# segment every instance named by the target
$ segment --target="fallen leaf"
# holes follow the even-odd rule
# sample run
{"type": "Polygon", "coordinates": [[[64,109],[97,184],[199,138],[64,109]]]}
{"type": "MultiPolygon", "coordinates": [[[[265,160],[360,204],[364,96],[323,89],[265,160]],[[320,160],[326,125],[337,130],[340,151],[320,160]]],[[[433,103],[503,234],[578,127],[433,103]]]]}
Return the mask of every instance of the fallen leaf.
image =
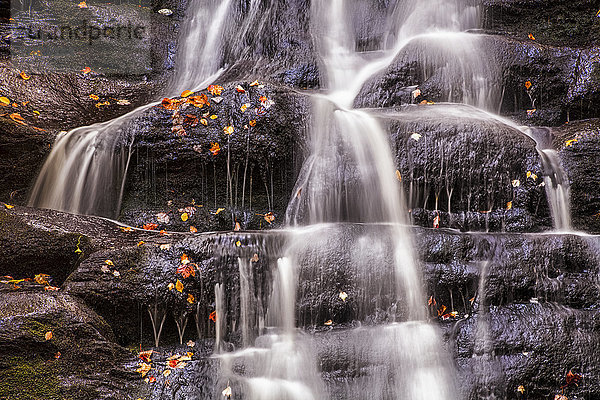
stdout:
{"type": "Polygon", "coordinates": [[[506,210],[511,210],[512,208],[512,201],[508,201],[510,202],[507,202],[506,206],[506,210]]]}
{"type": "Polygon", "coordinates": [[[84,73],[84,75],[90,73],[92,71],[90,67],[86,67],[80,71],[84,73]]]}
{"type": "Polygon", "coordinates": [[[187,102],[198,108],[203,108],[205,105],[208,106],[210,105],[208,98],[206,94],[201,94],[201,95],[189,97],[187,100],[187,102]]]}
{"type": "Polygon", "coordinates": [[[565,147],[569,147],[573,146],[574,143],[578,142],[578,139],[574,138],[576,139],[567,140],[565,143],[565,147]]]}
{"type": "Polygon", "coordinates": [[[144,243],[144,241],[139,241],[137,244],[138,247],[142,246],[144,243]]]}
{"type": "Polygon", "coordinates": [[[176,290],[180,292],[182,292],[184,288],[184,286],[180,280],[177,280],[175,286],[176,290]]]}
{"type": "Polygon", "coordinates": [[[61,353],[60,351],[56,353],[54,357],[56,358],[54,359],[59,359],[61,357],[61,353]]]}
{"type": "Polygon", "coordinates": [[[222,391],[222,395],[227,398],[230,399],[232,395],[232,391],[230,386],[229,385],[222,391]]]}
{"type": "Polygon", "coordinates": [[[95,107],[99,108],[105,106],[107,106],[111,104],[109,101],[105,101],[103,102],[99,102],[95,104],[95,107]]]}
{"type": "Polygon", "coordinates": [[[418,89],[416,89],[411,92],[413,99],[416,99],[419,95],[420,97],[421,93],[420,89],[416,88],[418,89]]]}
{"type": "Polygon", "coordinates": [[[150,223],[146,223],[148,224],[144,224],[142,228],[145,230],[156,230],[156,229],[158,226],[158,224],[150,223]]]}
{"type": "Polygon", "coordinates": [[[511,185],[514,187],[519,187],[520,185],[520,180],[516,179],[514,180],[512,180],[511,185]]]}
{"type": "Polygon", "coordinates": [[[100,99],[100,97],[94,94],[90,94],[89,97],[90,99],[95,100],[96,100],[96,101],[100,99]]]}
{"type": "Polygon", "coordinates": [[[181,274],[184,279],[189,277],[190,276],[195,276],[195,272],[194,265],[196,264],[184,264],[180,266],[179,266],[176,271],[177,274],[181,274]]]}
{"type": "Polygon", "coordinates": [[[47,333],[46,331],[44,338],[45,336],[45,340],[49,341],[50,340],[53,338],[53,334],[52,331],[48,331],[47,333]]]}
{"type": "Polygon", "coordinates": [[[249,123],[250,126],[253,127],[256,125],[256,120],[250,120],[249,123]]]}
{"type": "Polygon", "coordinates": [[[158,10],[158,13],[165,16],[169,16],[173,14],[173,11],[165,8],[166,9],[162,9],[158,10]]]}
{"type": "Polygon", "coordinates": [[[185,344],[189,347],[194,347],[196,343],[194,341],[190,340],[187,340],[189,341],[185,344]]]}
{"type": "Polygon", "coordinates": [[[334,323],[333,322],[332,320],[329,320],[323,323],[325,324],[323,325],[330,326],[334,323]]]}
{"type": "Polygon", "coordinates": [[[23,72],[20,72],[19,76],[24,80],[28,80],[32,77],[26,74],[26,73],[22,71],[23,72]]]}
{"type": "Polygon", "coordinates": [[[108,259],[106,261],[105,259],[105,264],[107,265],[114,266],[114,264],[112,260],[108,259]]]}
{"type": "Polygon", "coordinates": [[[18,113],[13,113],[8,116],[15,122],[22,125],[27,125],[24,121],[23,117],[18,113]]]}
{"type": "Polygon", "coordinates": [[[573,373],[570,369],[566,376],[566,385],[565,385],[560,388],[563,388],[568,386],[572,384],[574,384],[577,386],[579,382],[582,378],[582,376],[576,373],[573,373]]]}
{"type": "Polygon", "coordinates": [[[113,271],[113,276],[118,277],[120,277],[121,276],[119,271],[115,271],[117,270],[113,271]]]}
{"type": "Polygon", "coordinates": [[[445,311],[448,308],[444,305],[441,305],[441,306],[437,311],[438,316],[440,316],[444,315],[445,311]]]}
{"type": "Polygon", "coordinates": [[[182,213],[180,217],[183,222],[186,222],[187,221],[189,217],[187,213],[182,213]]]}
{"type": "Polygon", "coordinates": [[[139,366],[139,368],[135,371],[139,373],[140,373],[142,377],[145,377],[147,373],[151,370],[151,365],[144,362],[138,364],[139,366]]]}
{"type": "Polygon", "coordinates": [[[8,209],[13,209],[14,207],[14,205],[11,205],[4,203],[5,208],[8,209]]]}
{"type": "Polygon", "coordinates": [[[117,102],[118,105],[129,105],[132,103],[128,100],[124,99],[118,99],[117,102]]]}
{"type": "Polygon", "coordinates": [[[53,286],[45,286],[44,289],[46,291],[59,291],[60,289],[60,288],[53,286]]]}
{"type": "Polygon", "coordinates": [[[209,85],[207,88],[207,89],[213,96],[217,96],[221,95],[222,91],[223,91],[223,87],[218,85],[209,85]]]}
{"type": "Polygon", "coordinates": [[[239,85],[234,89],[238,90],[236,91],[240,93],[244,93],[246,92],[244,88],[240,85],[239,85]]]}
{"type": "Polygon", "coordinates": [[[266,220],[270,225],[275,219],[275,217],[273,213],[271,212],[270,212],[264,215],[265,222],[266,220]]]}
{"type": "Polygon", "coordinates": [[[185,116],[184,123],[187,124],[188,124],[193,127],[197,125],[199,121],[197,116],[192,114],[188,114],[185,116]]]}
{"type": "Polygon", "coordinates": [[[217,315],[216,311],[214,311],[209,314],[209,319],[213,321],[214,323],[215,321],[216,323],[217,315]]]}
{"type": "Polygon", "coordinates": [[[402,181],[402,177],[400,172],[401,171],[397,170],[395,172],[397,180],[401,182],[402,181]]]}
{"type": "Polygon", "coordinates": [[[88,7],[85,1],[81,1],[78,5],[78,7],[83,9],[84,8],[88,8],[88,7]]]}
{"type": "Polygon", "coordinates": [[[251,82],[249,86],[254,87],[252,86],[257,86],[259,85],[259,81],[257,80],[253,81],[252,84],[251,82]]]}
{"type": "Polygon", "coordinates": [[[194,296],[192,294],[188,294],[187,301],[188,303],[193,304],[194,304],[195,300],[194,296]]]}
{"type": "Polygon", "coordinates": [[[234,127],[232,126],[225,126],[227,127],[223,128],[224,133],[230,135],[234,133],[234,127]]]}
{"type": "Polygon", "coordinates": [[[173,283],[169,283],[168,286],[167,285],[169,291],[172,291],[170,290],[174,289],[175,285],[173,283]]]}
{"type": "Polygon", "coordinates": [[[528,116],[532,116],[537,110],[538,109],[530,109],[526,110],[528,116]]]}
{"type": "Polygon", "coordinates": [[[523,385],[519,385],[521,386],[518,386],[517,391],[521,393],[522,395],[525,391],[525,389],[523,385]]]}
{"type": "Polygon", "coordinates": [[[338,296],[341,300],[345,302],[348,296],[346,292],[342,291],[341,291],[338,296]]]}
{"type": "Polygon", "coordinates": [[[241,230],[241,226],[239,222],[235,221],[237,222],[235,222],[234,231],[239,231],[241,230]]]}
{"type": "Polygon", "coordinates": [[[138,357],[143,361],[147,363],[150,363],[151,361],[151,357],[154,352],[153,350],[148,350],[146,351],[142,351],[138,353],[138,357]]]}
{"type": "Polygon", "coordinates": [[[215,215],[217,215],[221,212],[225,210],[225,208],[218,208],[214,214],[215,215]]]}
{"type": "Polygon", "coordinates": [[[529,32],[528,37],[529,39],[534,40],[535,40],[535,37],[530,33],[529,32]]]}
{"type": "Polygon", "coordinates": [[[193,94],[193,92],[189,90],[186,90],[181,93],[181,97],[185,98],[188,97],[193,94]]]}
{"type": "Polygon", "coordinates": [[[242,243],[240,242],[242,241],[237,240],[239,241],[235,241],[237,242],[235,243],[237,247],[240,247],[242,243]]]}
{"type": "Polygon", "coordinates": [[[191,227],[189,229],[191,233],[197,233],[198,229],[193,226],[189,226],[191,227]]]}
{"type": "Polygon", "coordinates": [[[153,377],[148,378],[148,383],[155,383],[156,381],[156,377],[152,376],[153,377]]]}
{"type": "Polygon", "coordinates": [[[41,285],[49,285],[48,278],[50,278],[50,275],[46,274],[36,274],[34,278],[35,282],[41,285]]]}
{"type": "Polygon", "coordinates": [[[206,119],[203,118],[199,121],[202,125],[207,126],[208,124],[208,123],[206,119]]]}
{"type": "Polygon", "coordinates": [[[531,88],[532,84],[530,81],[526,81],[525,84],[524,83],[526,89],[529,90],[531,88]]]}
{"type": "Polygon", "coordinates": [[[133,230],[133,228],[129,227],[119,227],[119,229],[120,229],[124,232],[132,232],[133,230]]]}
{"type": "Polygon", "coordinates": [[[257,253],[254,253],[252,258],[249,260],[252,262],[257,262],[259,261],[259,257],[257,253]]]}
{"type": "Polygon", "coordinates": [[[433,223],[433,228],[439,228],[440,220],[439,214],[438,216],[437,214],[434,218],[433,223]]]}
{"type": "Polygon", "coordinates": [[[430,306],[438,304],[437,303],[434,297],[432,296],[431,295],[428,301],[428,305],[430,306]]]}
{"type": "Polygon", "coordinates": [[[561,394],[557,394],[556,396],[555,394],[554,400],[567,400],[569,399],[565,396],[561,394]]]}
{"type": "Polygon", "coordinates": [[[10,105],[11,102],[10,101],[7,97],[0,97],[0,103],[2,103],[4,105],[10,105]]]}
{"type": "Polygon", "coordinates": [[[213,142],[215,143],[211,143],[211,148],[208,150],[212,153],[211,154],[215,156],[219,154],[220,150],[221,150],[218,142],[213,142]]]}
{"type": "Polygon", "coordinates": [[[171,248],[171,244],[162,244],[158,247],[162,250],[169,250],[171,248]]]}
{"type": "Polygon", "coordinates": [[[419,141],[422,136],[421,134],[417,133],[412,133],[410,137],[412,139],[416,141],[419,141]]]}
{"type": "Polygon", "coordinates": [[[170,375],[172,371],[169,369],[168,369],[164,371],[163,374],[164,377],[168,377],[170,375]]]}
{"type": "Polygon", "coordinates": [[[240,108],[241,111],[244,112],[252,105],[249,103],[244,103],[240,108]]]}
{"type": "Polygon", "coordinates": [[[101,267],[101,271],[104,273],[108,273],[110,272],[110,268],[106,265],[102,265],[101,267]]]}

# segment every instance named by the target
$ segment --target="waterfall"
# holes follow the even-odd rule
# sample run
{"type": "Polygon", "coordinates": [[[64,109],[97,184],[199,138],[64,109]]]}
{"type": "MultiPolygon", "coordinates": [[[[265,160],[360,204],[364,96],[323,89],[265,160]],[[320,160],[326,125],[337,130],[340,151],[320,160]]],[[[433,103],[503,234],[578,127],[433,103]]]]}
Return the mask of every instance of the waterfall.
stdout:
{"type": "MultiPolygon", "coordinates": [[[[44,164],[34,185],[29,202],[30,206],[54,209],[76,213],[106,216],[116,218],[119,213],[127,171],[130,160],[135,128],[130,123],[148,109],[158,104],[158,101],[140,107],[118,118],[105,122],[77,128],[57,136],[51,152],[44,164]]],[[[191,0],[186,12],[187,18],[181,31],[179,49],[175,71],[166,91],[168,96],[176,96],[184,90],[199,90],[218,76],[221,60],[220,51],[225,38],[224,33],[230,8],[231,0],[191,0]]]]}

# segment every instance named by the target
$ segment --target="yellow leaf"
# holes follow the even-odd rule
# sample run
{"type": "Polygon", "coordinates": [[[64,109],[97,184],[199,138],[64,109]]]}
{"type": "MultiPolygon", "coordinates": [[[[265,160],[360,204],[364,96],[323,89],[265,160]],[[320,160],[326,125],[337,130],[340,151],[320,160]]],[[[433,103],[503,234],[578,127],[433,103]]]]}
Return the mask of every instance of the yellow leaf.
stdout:
{"type": "Polygon", "coordinates": [[[5,105],[10,105],[10,100],[6,97],[0,97],[0,103],[4,104],[5,105]]]}
{"type": "Polygon", "coordinates": [[[78,7],[83,9],[84,8],[88,8],[87,4],[86,4],[85,0],[83,1],[81,1],[78,5],[78,7]]]}
{"type": "Polygon", "coordinates": [[[521,393],[522,395],[525,391],[525,389],[523,385],[519,385],[517,389],[517,391],[521,393]]]}
{"type": "Polygon", "coordinates": [[[98,96],[95,94],[91,94],[89,95],[90,99],[95,100],[96,100],[96,101],[100,99],[99,96],[98,96]]]}
{"type": "Polygon", "coordinates": [[[396,174],[396,178],[399,179],[397,180],[401,182],[402,181],[402,177],[400,172],[398,171],[400,170],[396,170],[395,172],[396,174]]]}
{"type": "Polygon", "coordinates": [[[256,120],[250,120],[249,123],[250,126],[253,127],[256,125],[256,120]]]}
{"type": "Polygon", "coordinates": [[[144,243],[144,241],[139,241],[137,245],[138,247],[143,245],[144,243]]]}
{"type": "Polygon", "coordinates": [[[506,210],[508,210],[512,209],[512,201],[508,201],[510,202],[507,202],[506,206],[506,210]]]}
{"type": "Polygon", "coordinates": [[[535,37],[530,33],[529,32],[528,37],[529,39],[534,40],[535,40],[535,37]]]}
{"type": "Polygon", "coordinates": [[[329,320],[325,322],[324,325],[329,326],[330,326],[334,323],[333,322],[332,320],[329,320]]]}
{"type": "Polygon", "coordinates": [[[193,92],[189,90],[185,90],[185,91],[181,93],[181,97],[185,98],[186,97],[187,97],[194,93],[193,92]]]}
{"type": "MultiPolygon", "coordinates": [[[[259,84],[258,80],[253,81],[251,84],[250,82],[250,86],[258,86],[259,84]]],[[[600,11],[599,12],[600,14],[600,11]]]]}
{"type": "Polygon", "coordinates": [[[180,292],[182,292],[184,288],[184,286],[180,280],[177,280],[175,286],[176,290],[180,292]]]}
{"type": "Polygon", "coordinates": [[[237,240],[239,241],[236,241],[236,246],[239,247],[241,246],[241,241],[237,240]]]}
{"type": "Polygon", "coordinates": [[[208,124],[207,120],[203,118],[201,120],[200,118],[200,123],[205,126],[209,125],[208,124]]]}
{"type": "Polygon", "coordinates": [[[7,209],[11,209],[14,208],[14,205],[11,205],[4,203],[4,205],[7,209]]]}
{"type": "Polygon", "coordinates": [[[215,211],[214,215],[217,215],[221,212],[225,210],[225,208],[218,208],[216,212],[215,211]]]}
{"type": "Polygon", "coordinates": [[[51,277],[47,274],[36,274],[34,278],[35,282],[42,285],[49,285],[48,278],[51,277]]]}
{"type": "Polygon", "coordinates": [[[188,294],[187,301],[188,303],[193,304],[194,304],[195,300],[194,296],[192,294],[188,294]]]}
{"type": "Polygon", "coordinates": [[[244,112],[252,105],[250,103],[246,103],[244,104],[240,107],[240,109],[243,113],[244,112]]]}
{"type": "Polygon", "coordinates": [[[567,147],[569,147],[573,146],[574,143],[578,142],[578,139],[570,139],[572,140],[568,140],[565,142],[565,146],[567,147]]]}
{"type": "Polygon", "coordinates": [[[47,341],[52,339],[53,338],[53,334],[52,331],[49,331],[45,333],[45,340],[47,340],[47,341]]]}
{"type": "Polygon", "coordinates": [[[170,292],[173,288],[174,290],[175,285],[173,283],[169,283],[168,285],[168,289],[170,292]]]}
{"type": "Polygon", "coordinates": [[[346,292],[342,291],[339,294],[339,298],[343,301],[345,302],[348,296],[346,292]]]}
{"type": "Polygon", "coordinates": [[[265,222],[266,220],[270,225],[275,219],[275,217],[273,213],[271,212],[270,212],[264,215],[265,222]]]}
{"type": "Polygon", "coordinates": [[[114,264],[112,260],[107,259],[106,261],[105,259],[105,264],[107,265],[114,266],[114,264]]]}
{"type": "Polygon", "coordinates": [[[28,80],[32,77],[28,75],[24,72],[20,72],[20,77],[24,80],[28,80]]]}
{"type": "Polygon", "coordinates": [[[139,373],[140,373],[142,377],[145,377],[147,373],[151,370],[151,365],[143,362],[141,363],[139,363],[139,368],[135,371],[139,373]]]}
{"type": "Polygon", "coordinates": [[[181,213],[181,219],[184,223],[185,222],[187,221],[189,217],[187,213],[183,213],[182,215],[181,213]]]}
{"type": "Polygon", "coordinates": [[[218,116],[213,114],[213,115],[210,116],[210,119],[214,119],[213,120],[218,118],[218,116]]]}

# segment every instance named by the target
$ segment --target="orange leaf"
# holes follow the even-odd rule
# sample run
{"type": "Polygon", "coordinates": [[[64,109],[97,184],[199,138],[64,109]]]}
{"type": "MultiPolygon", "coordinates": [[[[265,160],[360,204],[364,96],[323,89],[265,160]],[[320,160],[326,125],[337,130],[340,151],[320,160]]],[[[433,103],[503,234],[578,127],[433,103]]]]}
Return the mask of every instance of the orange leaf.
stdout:
{"type": "Polygon", "coordinates": [[[92,71],[91,68],[87,67],[86,67],[80,71],[83,72],[85,74],[87,74],[91,72],[92,71]]]}
{"type": "Polygon", "coordinates": [[[177,280],[176,283],[175,287],[177,291],[182,292],[184,288],[184,286],[180,280],[177,280]]]}
{"type": "Polygon", "coordinates": [[[52,331],[49,331],[45,333],[45,340],[47,340],[47,341],[52,339],[53,338],[53,334],[52,331]]]}
{"type": "Polygon", "coordinates": [[[242,89],[244,88],[240,85],[238,85],[237,87],[236,85],[236,90],[240,93],[245,93],[245,89],[242,89]]]}
{"type": "Polygon", "coordinates": [[[195,300],[194,296],[192,294],[188,294],[187,301],[188,303],[193,304],[194,304],[195,300]]]}
{"type": "Polygon", "coordinates": [[[189,257],[184,253],[180,258],[181,264],[185,264],[184,265],[189,263],[190,261],[189,262],[189,257]]]}
{"type": "Polygon", "coordinates": [[[194,93],[193,92],[189,90],[185,90],[185,91],[181,93],[181,97],[185,98],[186,97],[187,97],[194,93]]]}
{"type": "Polygon", "coordinates": [[[218,96],[222,93],[223,89],[223,87],[218,85],[209,85],[207,89],[213,96],[218,96]]]}
{"type": "Polygon", "coordinates": [[[217,316],[217,315],[216,311],[214,311],[210,313],[209,318],[211,320],[215,322],[216,322],[217,316]]]}
{"type": "Polygon", "coordinates": [[[195,272],[194,265],[196,264],[186,264],[179,266],[176,271],[179,275],[180,273],[184,279],[189,277],[190,276],[195,276],[195,272]]]}
{"type": "Polygon", "coordinates": [[[84,8],[88,8],[88,7],[85,0],[83,1],[81,1],[78,5],[78,7],[83,9],[84,8]]]}
{"type": "Polygon", "coordinates": [[[27,125],[24,121],[23,117],[18,113],[13,113],[8,116],[15,122],[22,125],[27,125]]]}
{"type": "Polygon", "coordinates": [[[270,212],[264,215],[265,222],[266,220],[270,225],[275,219],[275,217],[273,213],[271,212],[270,212]]]}
{"type": "Polygon", "coordinates": [[[46,274],[36,274],[34,278],[35,282],[41,285],[49,285],[48,278],[50,278],[50,275],[46,274]]]}
{"type": "Polygon", "coordinates": [[[148,224],[143,225],[143,229],[146,230],[155,230],[158,226],[158,224],[150,223],[146,223],[148,224]]]}
{"type": "Polygon", "coordinates": [[[187,98],[187,102],[193,105],[198,108],[201,108],[205,106],[205,105],[209,106],[210,104],[208,100],[208,98],[206,94],[202,94],[200,95],[187,98]]]}
{"type": "Polygon", "coordinates": [[[534,40],[535,40],[535,37],[530,33],[529,32],[528,37],[529,39],[534,40]]]}
{"type": "Polygon", "coordinates": [[[234,133],[234,127],[232,126],[226,126],[223,130],[225,134],[229,134],[230,135],[234,133]]]}
{"type": "Polygon", "coordinates": [[[438,316],[442,316],[447,308],[445,305],[443,305],[438,309],[437,314],[438,312],[438,316]]]}
{"type": "Polygon", "coordinates": [[[28,80],[32,77],[28,75],[24,72],[20,72],[20,77],[24,80],[28,80]]]}
{"type": "Polygon", "coordinates": [[[526,89],[529,90],[531,88],[532,84],[530,81],[526,81],[525,84],[526,89]]]}
{"type": "Polygon", "coordinates": [[[190,230],[191,233],[195,233],[197,232],[197,228],[193,227],[195,226],[190,226],[189,230],[190,230]]]}
{"type": "Polygon", "coordinates": [[[7,209],[11,209],[14,208],[14,205],[11,205],[4,203],[4,205],[7,209]]]}
{"type": "Polygon", "coordinates": [[[250,126],[253,127],[256,125],[256,120],[250,120],[249,123],[250,126]]]}
{"type": "Polygon", "coordinates": [[[220,147],[218,142],[214,142],[216,143],[211,143],[211,147],[209,150],[212,154],[213,155],[218,155],[220,151],[220,147]]]}

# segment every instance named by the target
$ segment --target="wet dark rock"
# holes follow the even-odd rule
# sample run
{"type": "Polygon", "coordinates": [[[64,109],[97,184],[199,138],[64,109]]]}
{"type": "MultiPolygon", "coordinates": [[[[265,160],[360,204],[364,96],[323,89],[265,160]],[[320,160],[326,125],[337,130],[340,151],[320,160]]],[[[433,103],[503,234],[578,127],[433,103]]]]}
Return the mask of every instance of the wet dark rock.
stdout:
{"type": "Polygon", "coordinates": [[[6,290],[0,287],[0,295],[3,306],[0,313],[0,397],[14,399],[61,399],[68,398],[82,400],[93,399],[132,399],[141,382],[140,376],[125,366],[135,360],[130,352],[114,343],[114,336],[110,327],[80,300],[63,294],[38,293],[6,290]],[[46,337],[48,331],[52,334],[51,339],[46,337]]]}
{"type": "Polygon", "coordinates": [[[580,230],[593,233],[600,233],[600,194],[598,190],[600,182],[600,173],[597,167],[599,162],[598,147],[600,140],[600,120],[578,121],[553,129],[554,147],[559,151],[559,155],[570,181],[571,208],[574,228],[580,230]]]}
{"type": "MultiPolygon", "coordinates": [[[[418,39],[408,45],[387,69],[366,82],[355,102],[356,107],[390,107],[415,102],[410,93],[418,86],[422,93],[416,100],[467,102],[484,105],[529,125],[558,125],[570,119],[597,117],[599,94],[598,53],[596,48],[553,47],[530,40],[516,40],[501,36],[473,34],[470,40],[477,51],[470,56],[480,58],[480,54],[487,54],[481,71],[459,70],[458,80],[463,73],[467,82],[473,75],[484,75],[490,81],[491,99],[466,99],[459,83],[454,83],[446,72],[447,62],[428,61],[429,65],[421,57],[421,47],[440,46],[434,40],[418,39]],[[527,81],[531,82],[531,88],[524,87],[527,81]]],[[[465,42],[470,35],[461,39],[465,42]]]]}
{"type": "Polygon", "coordinates": [[[237,221],[243,229],[259,229],[269,226],[280,226],[284,219],[284,214],[296,177],[296,169],[303,156],[310,103],[306,95],[280,86],[268,85],[263,87],[251,86],[249,81],[226,85],[221,96],[212,95],[205,90],[191,96],[207,96],[210,106],[199,108],[186,103],[176,112],[156,105],[130,125],[136,130],[121,220],[132,225],[140,226],[149,222],[158,223],[160,229],[189,231],[190,225],[201,231],[229,230],[234,228],[237,221]],[[168,213],[168,223],[157,220],[156,213],[168,213]],[[263,217],[272,211],[276,220],[269,222],[263,217]],[[182,221],[181,216],[187,209],[189,220],[182,221]],[[230,125],[234,129],[230,135],[223,130],[230,125]],[[218,142],[219,150],[215,155],[214,144],[218,142]],[[235,88],[239,83],[244,93],[235,88]]]}
{"type": "Polygon", "coordinates": [[[482,2],[483,8],[483,26],[486,32],[522,40],[528,39],[528,35],[532,34],[537,42],[551,46],[590,47],[597,45],[600,38],[597,27],[600,22],[596,16],[598,10],[595,3],[585,0],[485,0],[482,2]]]}
{"type": "Polygon", "coordinates": [[[432,227],[434,218],[440,215],[440,227],[451,227],[466,231],[510,231],[521,232],[545,229],[551,225],[545,191],[540,185],[543,172],[535,142],[520,131],[469,106],[442,105],[411,106],[383,111],[378,114],[390,132],[396,164],[401,175],[409,209],[412,209],[412,221],[418,225],[432,227]],[[527,177],[527,170],[539,176],[536,180],[527,177]]]}

